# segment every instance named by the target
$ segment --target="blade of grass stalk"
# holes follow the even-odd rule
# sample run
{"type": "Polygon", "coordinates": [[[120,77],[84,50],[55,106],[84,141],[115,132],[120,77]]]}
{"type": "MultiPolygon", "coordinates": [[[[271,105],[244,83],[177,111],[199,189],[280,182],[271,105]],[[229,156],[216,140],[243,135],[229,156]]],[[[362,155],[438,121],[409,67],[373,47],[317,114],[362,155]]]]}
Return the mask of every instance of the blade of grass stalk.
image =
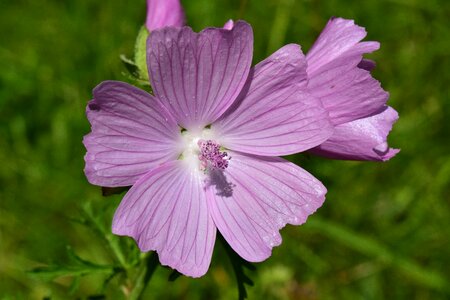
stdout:
{"type": "Polygon", "coordinates": [[[290,19],[290,15],[294,1],[290,0],[283,0],[279,2],[276,11],[269,39],[267,53],[269,55],[281,46],[284,42],[286,35],[288,26],[290,19]]]}
{"type": "Polygon", "coordinates": [[[317,231],[338,242],[348,247],[365,255],[372,257],[385,264],[394,267],[413,280],[420,284],[429,288],[450,294],[450,288],[449,281],[442,275],[435,271],[424,268],[412,261],[395,255],[391,250],[376,240],[355,232],[350,229],[335,223],[324,220],[316,216],[313,218],[309,219],[304,228],[317,231]]]}

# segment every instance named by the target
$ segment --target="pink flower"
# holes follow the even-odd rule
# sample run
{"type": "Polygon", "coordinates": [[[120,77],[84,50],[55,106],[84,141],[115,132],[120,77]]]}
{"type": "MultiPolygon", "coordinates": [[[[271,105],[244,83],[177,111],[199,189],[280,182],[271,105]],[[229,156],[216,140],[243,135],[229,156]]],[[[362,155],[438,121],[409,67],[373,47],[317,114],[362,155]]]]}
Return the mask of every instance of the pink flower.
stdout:
{"type": "Polygon", "coordinates": [[[307,150],[320,144],[330,137],[333,129],[319,100],[304,91],[307,83],[306,60],[297,44],[285,46],[252,68],[253,34],[250,25],[238,20],[231,29],[208,28],[197,34],[188,27],[181,28],[167,27],[152,32],[147,42],[147,60],[154,96],[125,83],[112,81],[103,82],[93,90],[94,98],[87,106],[87,115],[93,130],[83,140],[87,149],[85,174],[92,184],[111,187],[132,185],[114,215],[113,233],[133,237],[142,251],[157,250],[161,263],[176,269],[185,275],[197,277],[206,273],[210,263],[217,229],[240,256],[249,261],[258,262],[270,257],[273,247],[281,243],[280,229],[287,224],[301,225],[324,201],[326,190],[322,184],[305,170],[277,156],[291,154],[307,150]]]}
{"type": "Polygon", "coordinates": [[[380,83],[372,77],[370,72],[375,66],[374,62],[362,58],[363,54],[373,52],[379,48],[379,42],[360,42],[366,35],[365,29],[354,24],[353,20],[347,20],[340,18],[332,18],[328,23],[306,56],[308,65],[307,70],[309,80],[307,88],[311,94],[319,98],[330,114],[331,121],[335,127],[335,132],[327,141],[310,151],[315,154],[338,159],[386,161],[396,155],[400,150],[388,147],[387,137],[394,123],[398,118],[397,112],[386,104],[389,94],[381,88],[380,83]]]}
{"type": "Polygon", "coordinates": [[[147,0],[147,9],[146,26],[149,31],[168,26],[180,27],[184,25],[185,21],[185,17],[183,9],[181,5],[180,0],[147,0]]]}

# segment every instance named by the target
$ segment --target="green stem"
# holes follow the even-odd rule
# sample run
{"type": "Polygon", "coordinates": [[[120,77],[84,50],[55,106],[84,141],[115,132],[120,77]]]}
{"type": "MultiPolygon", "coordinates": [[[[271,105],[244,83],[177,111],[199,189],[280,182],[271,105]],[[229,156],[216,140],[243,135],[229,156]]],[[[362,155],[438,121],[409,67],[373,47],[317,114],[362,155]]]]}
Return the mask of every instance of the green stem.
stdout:
{"type": "Polygon", "coordinates": [[[106,234],[106,240],[107,240],[112,251],[122,267],[125,269],[129,269],[129,265],[125,257],[119,244],[119,240],[112,235],[110,234],[106,234]]]}
{"type": "Polygon", "coordinates": [[[222,235],[218,232],[217,238],[222,244],[229,258],[235,274],[238,288],[238,299],[241,300],[245,299],[248,297],[246,288],[245,284],[252,286],[254,285],[253,281],[246,275],[244,271],[244,267],[253,271],[256,269],[251,263],[246,261],[239,256],[234,251],[225,240],[222,235]]]}
{"type": "Polygon", "coordinates": [[[152,252],[145,255],[144,259],[142,259],[140,268],[136,277],[135,283],[133,288],[131,292],[128,297],[128,300],[140,300],[148,284],[158,265],[158,257],[156,252],[152,252]]]}

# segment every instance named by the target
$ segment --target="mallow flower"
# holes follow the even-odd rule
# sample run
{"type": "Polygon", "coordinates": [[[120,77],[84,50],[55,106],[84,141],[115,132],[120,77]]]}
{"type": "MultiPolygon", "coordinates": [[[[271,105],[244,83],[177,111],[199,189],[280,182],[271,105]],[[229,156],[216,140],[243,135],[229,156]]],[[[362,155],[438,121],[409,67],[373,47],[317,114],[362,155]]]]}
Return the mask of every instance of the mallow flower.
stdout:
{"type": "Polygon", "coordinates": [[[147,0],[147,6],[146,27],[150,32],[156,29],[167,26],[182,27],[185,23],[185,15],[180,0],[147,0]]]}
{"type": "Polygon", "coordinates": [[[109,187],[132,186],[121,202],[114,216],[112,229],[115,234],[133,237],[142,251],[157,250],[161,264],[169,266],[188,276],[197,277],[204,275],[210,265],[217,229],[234,250],[243,258],[252,262],[263,261],[271,255],[271,249],[281,243],[280,229],[287,224],[300,225],[323,204],[326,190],[322,183],[297,165],[278,157],[308,150],[322,143],[332,135],[333,127],[320,101],[307,92],[306,60],[298,45],[291,44],[283,47],[252,68],[253,36],[251,25],[238,20],[231,29],[209,28],[195,34],[190,27],[179,28],[169,27],[153,30],[147,41],[147,64],[154,95],[122,82],[106,81],[97,86],[87,107],[87,115],[93,131],[84,137],[83,143],[87,149],[85,173],[91,184],[109,187]]]}
{"type": "Polygon", "coordinates": [[[325,142],[309,151],[311,153],[337,159],[386,161],[396,155],[400,150],[388,147],[387,137],[394,123],[398,118],[397,112],[392,108],[386,105],[389,95],[372,76],[370,72],[375,66],[374,62],[363,58],[363,54],[372,52],[379,49],[379,42],[360,42],[366,35],[365,28],[355,25],[354,21],[340,18],[332,18],[328,23],[316,41],[306,55],[308,80],[307,88],[309,93],[320,99],[330,115],[331,121],[335,127],[334,134],[325,142]]]}

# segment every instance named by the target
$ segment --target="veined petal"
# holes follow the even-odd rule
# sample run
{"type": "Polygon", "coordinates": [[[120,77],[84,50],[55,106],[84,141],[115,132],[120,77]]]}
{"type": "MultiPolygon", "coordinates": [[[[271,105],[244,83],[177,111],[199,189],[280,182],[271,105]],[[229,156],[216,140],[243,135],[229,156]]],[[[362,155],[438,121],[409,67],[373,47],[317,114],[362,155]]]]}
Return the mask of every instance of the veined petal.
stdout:
{"type": "Polygon", "coordinates": [[[223,171],[216,171],[210,174],[210,181],[207,191],[208,202],[212,216],[217,227],[226,240],[237,253],[246,260],[253,262],[263,261],[271,255],[272,248],[280,244],[282,239],[278,231],[287,224],[299,225],[305,222],[308,216],[315,212],[324,202],[326,189],[320,182],[307,172],[299,167],[281,158],[251,156],[235,152],[231,152],[232,159],[228,168],[223,171]]]}
{"type": "Polygon", "coordinates": [[[132,236],[136,240],[141,251],[157,250],[161,264],[169,266],[188,276],[199,277],[205,274],[210,264],[216,233],[216,229],[208,209],[201,173],[189,168],[179,160],[164,164],[145,175],[129,190],[116,211],[113,221],[113,234],[132,236]]]}
{"type": "Polygon", "coordinates": [[[398,114],[392,107],[386,107],[383,111],[375,115],[340,125],[335,128],[335,132],[332,137],[317,147],[309,151],[314,154],[336,159],[361,160],[384,161],[388,160],[397,154],[401,150],[397,149],[389,148],[387,141],[387,136],[393,125],[398,119],[398,114]]]}
{"type": "Polygon", "coordinates": [[[146,26],[149,32],[162,27],[169,26],[180,27],[184,25],[185,21],[185,17],[183,9],[181,5],[180,0],[147,0],[147,9],[146,26]]]}
{"type": "Polygon", "coordinates": [[[229,149],[260,155],[275,156],[291,154],[309,149],[326,140],[332,133],[332,127],[328,119],[328,113],[317,99],[303,90],[306,85],[306,62],[299,46],[292,44],[283,47],[257,65],[252,70],[246,85],[239,97],[226,113],[210,127],[220,138],[220,144],[229,149]]]}
{"type": "Polygon", "coordinates": [[[186,129],[196,131],[213,122],[230,106],[239,94],[247,78],[252,58],[253,46],[253,35],[251,26],[242,21],[238,21],[231,30],[219,28],[208,28],[199,33],[194,33],[190,27],[178,28],[165,28],[152,32],[147,41],[147,58],[149,69],[149,74],[155,94],[175,117],[178,123],[186,129]]]}
{"type": "Polygon", "coordinates": [[[318,70],[324,67],[328,64],[342,57],[347,57],[351,55],[359,55],[377,50],[380,45],[376,42],[369,42],[359,43],[367,34],[364,28],[355,24],[353,20],[348,20],[340,18],[331,18],[311,48],[306,55],[308,63],[308,75],[315,75],[318,70]],[[356,45],[358,45],[357,51],[353,51],[356,45]]]}
{"type": "Polygon", "coordinates": [[[341,124],[368,116],[380,110],[385,104],[389,96],[387,92],[382,89],[379,82],[372,77],[369,71],[374,67],[373,62],[362,60],[362,54],[373,52],[379,48],[379,42],[360,42],[366,35],[365,29],[354,24],[353,20],[347,20],[339,18],[335,18],[330,20],[325,28],[311,49],[306,56],[308,65],[307,70],[309,79],[308,88],[311,94],[319,98],[327,110],[334,125],[341,124]]]}
{"type": "Polygon", "coordinates": [[[90,183],[106,187],[127,186],[134,184],[139,178],[155,167],[164,162],[176,159],[180,152],[177,148],[177,142],[181,137],[179,128],[174,120],[161,104],[152,96],[145,92],[126,83],[113,81],[104,81],[93,90],[94,98],[87,106],[87,116],[91,124],[92,132],[84,137],[83,142],[87,150],[85,157],[85,173],[90,183]]]}

